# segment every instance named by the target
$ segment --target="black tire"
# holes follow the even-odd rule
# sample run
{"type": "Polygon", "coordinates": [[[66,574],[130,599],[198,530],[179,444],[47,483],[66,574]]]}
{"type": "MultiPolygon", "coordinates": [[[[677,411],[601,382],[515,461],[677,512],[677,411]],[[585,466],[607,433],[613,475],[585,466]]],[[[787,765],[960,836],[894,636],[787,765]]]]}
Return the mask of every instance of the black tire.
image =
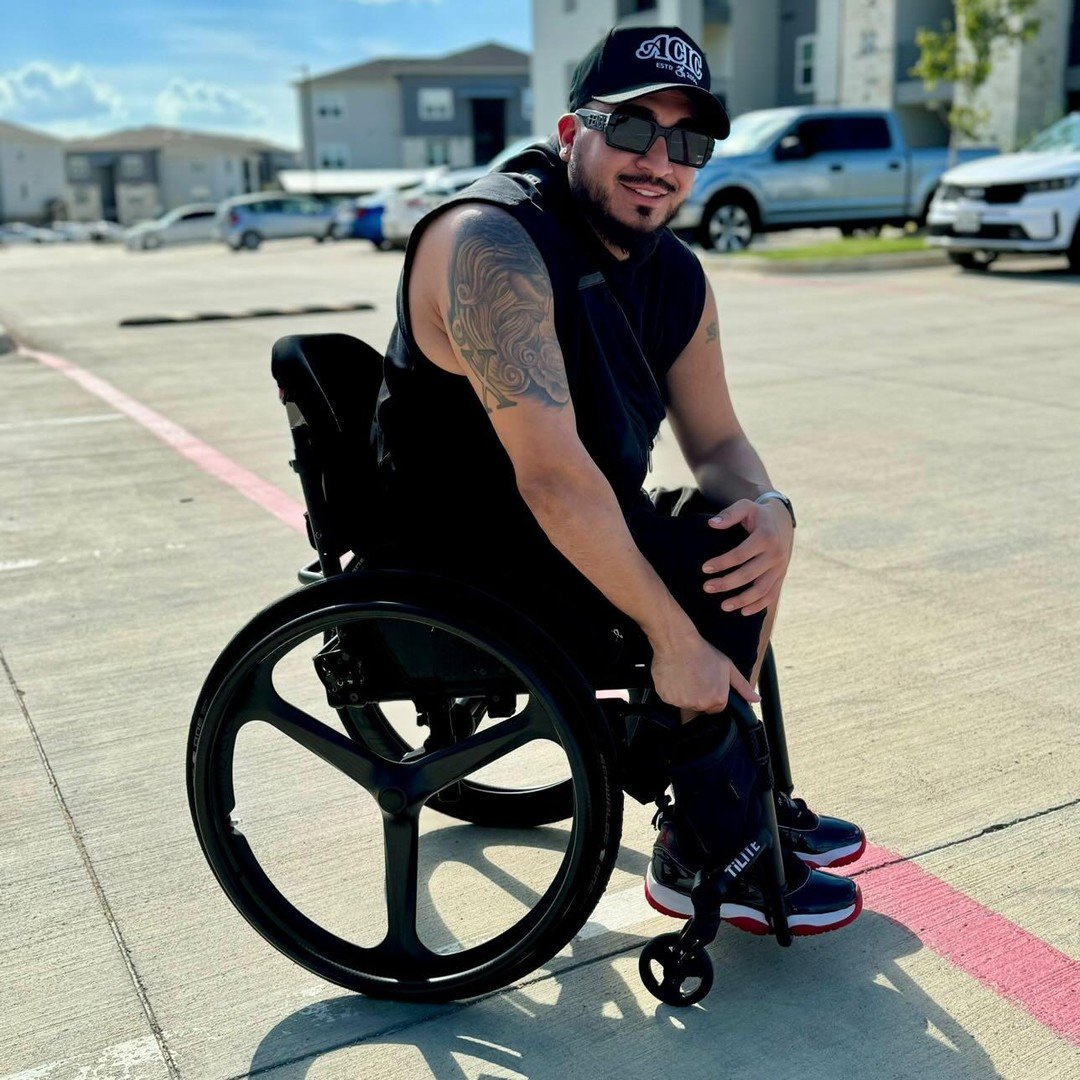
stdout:
{"type": "Polygon", "coordinates": [[[1069,248],[1066,253],[1069,269],[1073,272],[1080,273],[1080,221],[1077,222],[1069,248]]]}
{"type": "Polygon", "coordinates": [[[639,956],[639,974],[643,983],[652,995],[667,1004],[677,1007],[686,1007],[701,1001],[710,992],[714,977],[713,966],[704,948],[699,944],[692,947],[679,965],[676,961],[682,934],[674,932],[661,935],[648,942],[639,956]]]}
{"type": "Polygon", "coordinates": [[[152,234],[149,234],[143,238],[142,245],[143,250],[154,250],[159,248],[162,246],[162,242],[160,238],[152,234]]]}
{"type": "Polygon", "coordinates": [[[709,202],[703,215],[697,238],[703,249],[732,253],[745,250],[749,247],[754,234],[758,228],[758,212],[750,197],[737,192],[721,192],[709,202]]]}
{"type": "Polygon", "coordinates": [[[949,259],[956,265],[965,270],[982,272],[988,270],[991,265],[998,257],[997,253],[981,250],[969,252],[948,252],[949,259]]]}
{"type": "Polygon", "coordinates": [[[589,917],[608,881],[619,847],[622,811],[613,740],[587,683],[549,638],[510,607],[465,585],[413,572],[361,571],[305,587],[265,609],[229,642],[206,679],[192,719],[187,756],[188,797],[196,832],[212,870],[233,904],[262,936],[287,956],[319,976],[370,996],[416,1001],[445,1001],[489,992],[529,973],[563,948],[589,917]],[[538,736],[560,745],[570,765],[574,810],[564,854],[549,886],[520,919],[488,940],[447,954],[429,950],[416,931],[418,824],[426,792],[538,736]],[[276,666],[300,641],[322,642],[324,632],[376,619],[408,624],[482,652],[515,677],[529,695],[530,708],[457,746],[406,762],[396,762],[357,744],[280,697],[270,680],[276,666]],[[269,877],[231,815],[236,803],[233,773],[237,734],[245,724],[258,718],[325,760],[334,762],[377,798],[384,819],[388,933],[381,944],[363,948],[316,923],[291,903],[269,877]]]}
{"type": "Polygon", "coordinates": [[[240,247],[247,250],[254,250],[258,249],[262,242],[262,238],[260,234],[253,230],[248,230],[243,233],[240,239],[240,247]]]}

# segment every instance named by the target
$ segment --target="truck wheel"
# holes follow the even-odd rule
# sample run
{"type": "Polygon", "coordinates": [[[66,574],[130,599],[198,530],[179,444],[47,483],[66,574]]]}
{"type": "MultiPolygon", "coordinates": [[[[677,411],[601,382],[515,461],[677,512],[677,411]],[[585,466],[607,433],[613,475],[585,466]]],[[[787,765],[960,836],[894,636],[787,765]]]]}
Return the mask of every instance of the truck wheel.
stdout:
{"type": "Polygon", "coordinates": [[[949,252],[948,257],[955,264],[966,270],[977,271],[986,271],[998,257],[997,253],[981,250],[970,252],[949,252]]]}
{"type": "Polygon", "coordinates": [[[705,249],[728,253],[742,251],[749,247],[756,227],[756,209],[747,197],[734,193],[720,193],[706,207],[698,237],[699,242],[705,249]]]}
{"type": "Polygon", "coordinates": [[[1069,269],[1074,272],[1080,272],[1080,221],[1078,221],[1069,248],[1066,253],[1069,269]]]}

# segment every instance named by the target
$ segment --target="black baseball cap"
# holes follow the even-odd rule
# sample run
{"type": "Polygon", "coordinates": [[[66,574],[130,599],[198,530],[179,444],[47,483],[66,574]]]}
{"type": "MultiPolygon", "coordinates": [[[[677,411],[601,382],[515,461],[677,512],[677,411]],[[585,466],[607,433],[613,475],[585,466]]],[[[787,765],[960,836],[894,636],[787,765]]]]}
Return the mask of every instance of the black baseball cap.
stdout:
{"type": "Polygon", "coordinates": [[[730,121],[722,103],[710,90],[711,79],[707,62],[701,48],[678,27],[615,27],[595,45],[576,68],[571,84],[568,103],[571,112],[594,100],[613,105],[650,93],[666,89],[682,90],[698,108],[703,132],[718,139],[725,139],[730,131],[730,121]]]}

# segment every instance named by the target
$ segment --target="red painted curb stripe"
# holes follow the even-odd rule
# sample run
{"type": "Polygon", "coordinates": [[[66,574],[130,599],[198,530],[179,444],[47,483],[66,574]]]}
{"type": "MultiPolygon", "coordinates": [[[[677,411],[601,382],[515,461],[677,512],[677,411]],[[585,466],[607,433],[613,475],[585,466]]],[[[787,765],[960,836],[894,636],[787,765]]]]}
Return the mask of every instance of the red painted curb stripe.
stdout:
{"type": "MultiPolygon", "coordinates": [[[[990,989],[1020,1006],[1046,1027],[1068,1041],[1080,1046],[1080,964],[1051,946],[911,862],[883,848],[868,843],[863,859],[838,873],[859,873],[865,906],[907,927],[922,943],[990,989]]],[[[131,418],[210,475],[227,484],[293,528],[304,532],[302,505],[157,412],[71,362],[51,354],[25,349],[22,353],[58,371],[131,418]]]]}
{"type": "Polygon", "coordinates": [[[24,348],[22,353],[61,373],[89,392],[137,422],[167,445],[211,476],[228,485],[297,531],[304,532],[304,507],[272,484],[259,477],[161,414],[130,397],[109,383],[66,359],[51,354],[24,348]]]}
{"type": "Polygon", "coordinates": [[[905,926],[926,946],[997,993],[1023,1008],[1042,1024],[1075,1045],[1080,1045],[1080,963],[929,873],[912,861],[894,862],[901,857],[875,845],[868,845],[864,860],[836,872],[858,874],[867,907],[905,926]]]}

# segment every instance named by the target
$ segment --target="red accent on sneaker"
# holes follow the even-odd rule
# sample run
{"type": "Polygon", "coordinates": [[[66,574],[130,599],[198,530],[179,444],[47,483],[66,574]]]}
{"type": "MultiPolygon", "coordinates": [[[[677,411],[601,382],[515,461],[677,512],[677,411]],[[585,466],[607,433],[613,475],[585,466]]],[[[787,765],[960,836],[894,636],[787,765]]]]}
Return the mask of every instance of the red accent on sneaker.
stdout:
{"type": "Polygon", "coordinates": [[[861,889],[856,882],[856,896],[854,908],[850,914],[840,922],[826,926],[801,925],[790,928],[793,936],[806,936],[817,935],[834,931],[850,924],[858,917],[861,912],[863,904],[861,889]]]}
{"type": "Polygon", "coordinates": [[[833,861],[817,862],[798,854],[801,861],[810,869],[823,869],[832,870],[839,867],[848,865],[858,860],[865,853],[867,842],[865,835],[863,835],[861,844],[857,850],[833,861]]]}
{"type": "Polygon", "coordinates": [[[654,899],[649,890],[647,881],[644,886],[645,897],[650,906],[659,912],[667,916],[685,920],[691,917],[683,913],[674,911],[664,906],[654,899]]]}

